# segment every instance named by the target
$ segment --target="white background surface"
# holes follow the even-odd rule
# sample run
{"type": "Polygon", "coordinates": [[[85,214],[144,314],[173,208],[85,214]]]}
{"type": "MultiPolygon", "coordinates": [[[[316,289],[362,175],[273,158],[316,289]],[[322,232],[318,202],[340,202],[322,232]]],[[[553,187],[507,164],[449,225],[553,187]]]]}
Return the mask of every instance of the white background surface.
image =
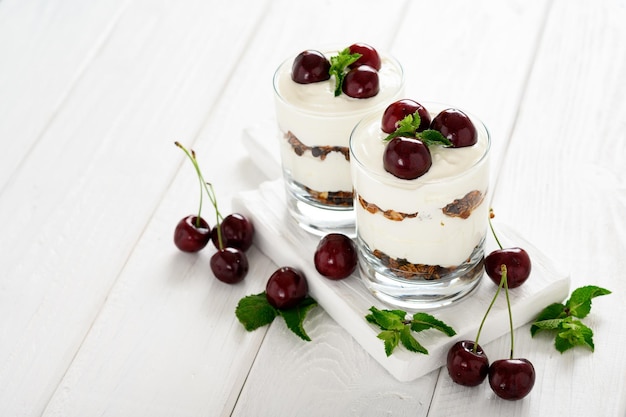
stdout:
{"type": "MultiPolygon", "coordinates": [[[[563,0],[397,1],[351,0],[318,2],[260,1],[0,0],[0,414],[6,416],[444,416],[509,415],[623,416],[625,412],[624,293],[626,180],[622,163],[626,154],[626,6],[622,0],[563,0]],[[313,341],[307,344],[292,335],[281,321],[248,334],[234,317],[234,307],[244,295],[260,292],[276,266],[256,248],[250,249],[250,273],[243,283],[230,287],[212,278],[208,265],[211,250],[193,256],[176,251],[171,238],[178,219],[197,210],[196,174],[173,143],[175,139],[195,149],[206,177],[214,183],[224,212],[229,212],[231,198],[238,192],[257,188],[267,178],[246,153],[241,134],[248,125],[273,117],[271,78],[275,67],[288,55],[319,45],[363,41],[392,52],[405,66],[409,98],[452,103],[480,116],[490,130],[494,142],[493,205],[499,220],[512,226],[571,273],[572,287],[594,283],[614,292],[596,300],[587,322],[595,331],[596,352],[579,349],[560,355],[547,337],[530,338],[527,325],[516,331],[516,352],[532,360],[538,373],[534,391],[521,402],[497,400],[486,385],[473,389],[456,386],[440,369],[412,382],[398,382],[322,309],[314,310],[305,325],[313,341]]],[[[491,359],[507,356],[509,339],[505,336],[485,346],[491,359]]]]}

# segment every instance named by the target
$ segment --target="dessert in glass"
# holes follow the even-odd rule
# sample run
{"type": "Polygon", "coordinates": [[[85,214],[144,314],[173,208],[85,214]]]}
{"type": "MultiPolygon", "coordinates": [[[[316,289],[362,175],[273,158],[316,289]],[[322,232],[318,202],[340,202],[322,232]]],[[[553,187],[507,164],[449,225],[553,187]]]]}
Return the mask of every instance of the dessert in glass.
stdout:
{"type": "Polygon", "coordinates": [[[404,82],[403,72],[399,62],[389,55],[380,54],[371,46],[364,44],[355,44],[342,49],[307,50],[283,62],[276,71],[273,79],[276,116],[279,132],[281,159],[287,199],[287,208],[297,224],[312,233],[322,235],[331,232],[340,232],[354,237],[354,217],[352,183],[350,175],[350,164],[349,139],[354,126],[368,113],[384,109],[389,102],[399,98],[403,94],[404,82]]]}
{"type": "Polygon", "coordinates": [[[354,187],[357,241],[361,279],[373,294],[386,303],[411,310],[443,307],[462,299],[476,288],[483,273],[484,246],[488,225],[488,204],[490,135],[481,121],[474,116],[449,106],[429,103],[422,105],[412,100],[400,100],[393,103],[385,110],[367,116],[355,127],[350,140],[351,170],[354,187]]]}

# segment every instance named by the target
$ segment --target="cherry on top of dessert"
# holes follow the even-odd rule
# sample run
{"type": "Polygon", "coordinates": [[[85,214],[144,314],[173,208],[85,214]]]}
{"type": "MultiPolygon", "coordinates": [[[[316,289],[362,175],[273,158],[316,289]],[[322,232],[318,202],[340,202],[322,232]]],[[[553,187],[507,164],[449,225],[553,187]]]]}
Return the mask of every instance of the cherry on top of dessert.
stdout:
{"type": "Polygon", "coordinates": [[[301,84],[306,84],[324,81],[330,79],[330,75],[329,71],[331,66],[329,60],[320,52],[316,50],[305,50],[296,56],[292,65],[291,77],[294,82],[301,84]]]}

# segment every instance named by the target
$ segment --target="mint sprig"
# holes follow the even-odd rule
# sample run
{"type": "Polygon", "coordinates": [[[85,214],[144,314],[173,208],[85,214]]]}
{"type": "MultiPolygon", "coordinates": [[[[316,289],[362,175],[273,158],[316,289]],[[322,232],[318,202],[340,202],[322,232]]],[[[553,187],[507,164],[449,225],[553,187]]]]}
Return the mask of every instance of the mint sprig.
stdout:
{"type": "Polygon", "coordinates": [[[356,53],[352,54],[349,48],[345,48],[336,55],[330,57],[331,66],[328,73],[332,76],[334,75],[336,81],[334,95],[336,97],[342,93],[342,87],[345,76],[347,72],[346,68],[358,60],[363,54],[356,53]]]}
{"type": "Polygon", "coordinates": [[[240,300],[235,310],[236,316],[247,331],[252,331],[258,328],[269,324],[278,316],[283,317],[287,326],[292,332],[305,341],[311,341],[303,326],[303,323],[308,313],[313,307],[317,306],[317,302],[312,297],[307,297],[296,306],[290,309],[277,309],[268,302],[265,292],[247,296],[240,300]]]}
{"type": "Polygon", "coordinates": [[[402,344],[408,351],[425,354],[428,354],[428,350],[414,337],[412,332],[418,333],[425,330],[432,329],[438,330],[450,337],[456,335],[454,329],[435,317],[426,313],[415,313],[411,318],[406,311],[398,310],[381,310],[373,306],[369,309],[370,313],[364,317],[369,322],[378,326],[382,331],[376,336],[383,341],[386,355],[390,356],[398,345],[402,344]]]}
{"type": "Polygon", "coordinates": [[[532,324],[530,330],[532,338],[541,331],[547,330],[555,333],[555,348],[562,353],[576,346],[585,346],[594,352],[593,331],[579,319],[585,318],[589,314],[591,309],[592,299],[599,296],[611,294],[611,291],[600,287],[590,285],[578,288],[572,292],[571,296],[564,304],[560,303],[553,303],[544,308],[532,324]]]}
{"type": "Polygon", "coordinates": [[[383,141],[387,142],[396,137],[413,137],[422,141],[425,145],[429,146],[433,145],[452,146],[452,143],[438,131],[433,129],[427,129],[421,132],[417,132],[421,122],[421,118],[418,112],[413,113],[415,114],[409,114],[399,121],[396,130],[384,138],[383,141]]]}

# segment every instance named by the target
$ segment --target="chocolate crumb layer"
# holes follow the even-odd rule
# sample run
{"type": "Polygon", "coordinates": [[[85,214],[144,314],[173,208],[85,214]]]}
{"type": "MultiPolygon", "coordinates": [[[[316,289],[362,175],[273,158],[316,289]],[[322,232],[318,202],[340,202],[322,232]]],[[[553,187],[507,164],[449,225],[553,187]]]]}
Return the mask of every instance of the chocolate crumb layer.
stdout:
{"type": "Polygon", "coordinates": [[[409,262],[403,258],[392,258],[379,250],[374,250],[373,255],[380,259],[383,264],[387,267],[394,270],[395,273],[406,279],[417,279],[436,280],[441,278],[441,277],[454,271],[457,267],[444,267],[437,265],[415,264],[409,262]]]}
{"type": "Polygon", "coordinates": [[[350,161],[349,148],[347,147],[325,145],[327,146],[315,146],[311,147],[304,144],[290,131],[285,134],[285,137],[290,145],[291,145],[294,151],[298,156],[302,156],[305,151],[310,151],[313,157],[320,158],[321,160],[325,160],[327,155],[333,152],[337,152],[342,154],[346,160],[346,161],[350,161]]]}
{"type": "Polygon", "coordinates": [[[481,204],[484,199],[484,194],[477,190],[473,190],[465,195],[463,198],[454,200],[453,202],[445,206],[442,210],[444,214],[450,217],[458,217],[466,220],[476,208],[481,204]]]}
{"type": "Polygon", "coordinates": [[[345,207],[349,207],[353,205],[353,193],[346,191],[319,191],[313,190],[308,187],[304,187],[305,189],[313,199],[323,204],[328,205],[340,206],[345,207]]]}
{"type": "Polygon", "coordinates": [[[358,195],[358,200],[361,206],[367,211],[373,214],[380,212],[386,218],[393,221],[401,221],[407,218],[414,218],[418,216],[418,212],[412,213],[404,213],[389,209],[390,210],[383,210],[375,204],[367,202],[361,195],[358,195]]]}

